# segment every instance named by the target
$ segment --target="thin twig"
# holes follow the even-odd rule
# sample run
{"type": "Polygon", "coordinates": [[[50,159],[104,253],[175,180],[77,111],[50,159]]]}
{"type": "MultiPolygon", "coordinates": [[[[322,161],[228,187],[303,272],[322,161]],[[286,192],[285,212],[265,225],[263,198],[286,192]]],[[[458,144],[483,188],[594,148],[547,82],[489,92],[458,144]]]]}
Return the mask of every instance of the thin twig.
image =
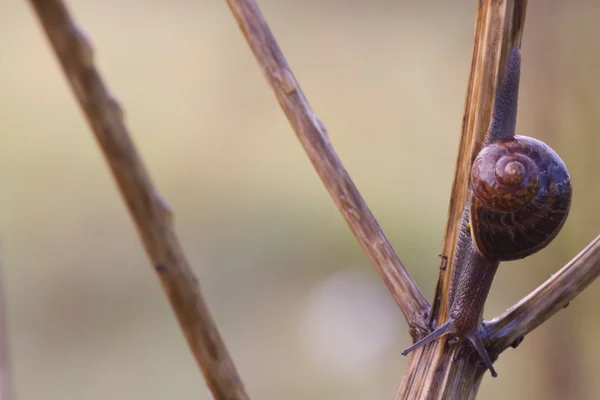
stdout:
{"type": "Polygon", "coordinates": [[[158,195],[127,130],[120,107],[105,86],[93,63],[93,52],[88,41],[81,30],[72,19],[60,0],[30,0],[74,92],[84,112],[110,167],[136,226],[147,253],[153,264],[198,364],[215,399],[224,400],[248,399],[244,387],[205,303],[195,278],[172,227],[170,211],[158,195]]]}
{"type": "Polygon", "coordinates": [[[313,112],[256,3],[252,0],[227,0],[228,4],[291,125],[329,193],[365,252],[391,292],[412,329],[423,324],[425,315],[429,309],[428,303],[416,284],[405,269],[365,202],[346,171],[331,144],[324,126],[313,112]]]}
{"type": "Polygon", "coordinates": [[[485,324],[485,337],[491,349],[498,354],[539,326],[560,310],[564,308],[580,293],[600,275],[600,234],[585,248],[566,265],[535,290],[501,315],[485,324]]]}
{"type": "Polygon", "coordinates": [[[10,365],[8,338],[8,330],[6,325],[7,321],[6,314],[5,291],[5,287],[3,284],[4,273],[3,275],[3,265],[0,261],[0,400],[9,400],[12,396],[10,365]]]}

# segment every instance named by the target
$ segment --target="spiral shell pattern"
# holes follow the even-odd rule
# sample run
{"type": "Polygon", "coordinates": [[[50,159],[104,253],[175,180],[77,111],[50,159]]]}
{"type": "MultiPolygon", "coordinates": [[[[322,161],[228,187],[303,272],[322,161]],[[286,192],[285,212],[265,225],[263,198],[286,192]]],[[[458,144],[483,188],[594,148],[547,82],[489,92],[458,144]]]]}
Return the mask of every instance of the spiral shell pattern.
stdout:
{"type": "Polygon", "coordinates": [[[488,260],[505,261],[524,258],[546,247],[556,236],[566,221],[570,206],[572,194],[571,180],[567,168],[559,156],[546,144],[536,139],[524,136],[512,136],[495,140],[482,149],[474,161],[471,174],[470,221],[471,235],[479,253],[488,260]]]}

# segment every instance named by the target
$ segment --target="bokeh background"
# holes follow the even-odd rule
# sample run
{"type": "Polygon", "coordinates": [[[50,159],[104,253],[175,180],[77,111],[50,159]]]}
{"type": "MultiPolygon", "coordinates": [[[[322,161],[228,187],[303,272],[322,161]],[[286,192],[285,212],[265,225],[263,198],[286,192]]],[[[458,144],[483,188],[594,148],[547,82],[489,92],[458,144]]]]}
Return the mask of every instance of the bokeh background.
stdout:
{"type": "MultiPolygon", "coordinates": [[[[328,196],[276,102],[224,1],[70,0],[69,7],[94,44],[101,74],[124,108],[128,125],[160,192],[175,211],[176,226],[214,316],[251,395],[254,399],[393,399],[408,361],[399,352],[411,343],[405,321],[328,196]]],[[[209,399],[208,392],[140,244],[111,176],[30,7],[25,1],[0,2],[0,182],[2,262],[14,387],[19,399],[209,399]]],[[[402,259],[428,298],[432,297],[447,210],[471,56],[475,1],[407,1],[261,0],[260,5],[311,104],[327,126],[335,148],[402,259]]],[[[543,139],[561,155],[572,173],[574,196],[571,214],[560,236],[543,253],[500,267],[484,316],[493,318],[545,280],[600,232],[599,79],[600,46],[597,2],[534,1],[529,4],[523,47],[523,64],[518,132],[543,139]]],[[[500,379],[484,378],[479,397],[485,399],[596,399],[600,396],[599,283],[594,284],[550,321],[525,338],[519,349],[504,352],[497,363],[500,379]]]]}

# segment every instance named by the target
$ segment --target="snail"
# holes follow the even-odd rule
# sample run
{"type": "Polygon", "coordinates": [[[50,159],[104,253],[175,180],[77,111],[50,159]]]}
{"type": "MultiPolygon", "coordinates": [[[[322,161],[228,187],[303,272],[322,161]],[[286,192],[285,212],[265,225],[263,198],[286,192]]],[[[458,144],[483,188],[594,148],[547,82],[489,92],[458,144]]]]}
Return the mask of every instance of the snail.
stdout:
{"type": "Polygon", "coordinates": [[[548,145],[534,138],[515,135],[520,69],[520,50],[514,47],[509,54],[509,63],[506,75],[498,89],[492,118],[482,150],[476,157],[472,166],[468,200],[462,215],[460,231],[455,251],[449,294],[449,319],[428,335],[403,351],[404,355],[447,334],[453,335],[458,341],[469,340],[494,378],[498,375],[477,331],[482,322],[483,309],[495,274],[500,262],[525,258],[547,246],[557,235],[566,221],[572,197],[572,186],[568,171],[563,161],[548,145]]]}
{"type": "Polygon", "coordinates": [[[494,261],[508,261],[524,258],[546,247],[556,236],[562,227],[568,214],[572,191],[570,178],[564,163],[552,148],[537,139],[524,136],[516,136],[497,139],[481,150],[473,163],[471,179],[472,185],[472,193],[470,203],[470,225],[471,235],[477,250],[484,258],[494,261]]]}

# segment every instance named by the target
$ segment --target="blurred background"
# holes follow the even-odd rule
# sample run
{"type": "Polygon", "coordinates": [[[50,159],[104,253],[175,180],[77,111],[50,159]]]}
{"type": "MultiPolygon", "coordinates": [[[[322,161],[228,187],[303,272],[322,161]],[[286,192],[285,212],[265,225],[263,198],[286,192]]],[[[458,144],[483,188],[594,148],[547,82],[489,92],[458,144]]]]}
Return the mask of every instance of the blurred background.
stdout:
{"type": "MultiPolygon", "coordinates": [[[[253,399],[393,399],[409,360],[399,353],[411,343],[403,317],[328,196],[279,107],[224,1],[70,0],[68,6],[95,46],[96,61],[105,80],[125,109],[128,126],[158,188],[175,212],[176,227],[214,317],[253,399]]],[[[103,158],[27,2],[0,2],[0,156],[2,261],[14,386],[18,399],[209,399],[209,394],[143,250],[103,158]]],[[[260,5],[309,101],[328,128],[334,147],[404,263],[430,300],[435,283],[471,59],[475,1],[431,2],[395,1],[261,0],[260,5]]],[[[574,187],[572,212],[561,234],[546,250],[523,261],[501,265],[484,316],[493,318],[548,278],[600,232],[600,180],[599,92],[600,28],[596,19],[600,6],[592,2],[534,1],[529,4],[524,40],[518,132],[538,137],[553,147],[569,165],[574,187]]],[[[500,379],[484,378],[479,396],[483,399],[596,399],[600,396],[599,283],[595,283],[550,321],[525,338],[518,350],[505,351],[496,364],[500,379]]]]}

